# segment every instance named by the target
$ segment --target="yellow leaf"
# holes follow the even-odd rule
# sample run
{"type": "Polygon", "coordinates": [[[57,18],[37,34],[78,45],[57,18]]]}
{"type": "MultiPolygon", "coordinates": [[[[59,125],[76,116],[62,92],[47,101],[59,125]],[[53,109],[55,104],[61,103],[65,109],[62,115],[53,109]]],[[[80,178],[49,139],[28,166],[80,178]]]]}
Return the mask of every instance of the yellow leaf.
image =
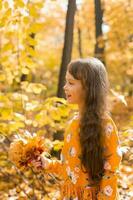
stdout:
{"type": "Polygon", "coordinates": [[[4,27],[6,23],[6,18],[2,18],[2,20],[0,20],[0,27],[4,27]]]}
{"type": "Polygon", "coordinates": [[[5,136],[1,134],[0,135],[0,143],[4,141],[5,140],[5,136]]]}
{"type": "Polygon", "coordinates": [[[29,17],[28,16],[24,16],[23,19],[23,23],[25,24],[29,24],[29,17]]]}
{"type": "Polygon", "coordinates": [[[15,80],[15,81],[19,83],[20,81],[21,83],[20,78],[21,77],[16,77],[15,80]]]}
{"type": "Polygon", "coordinates": [[[54,110],[54,108],[53,108],[50,113],[50,115],[52,118],[53,119],[59,121],[61,120],[61,116],[58,110],[54,110]]]}
{"type": "Polygon", "coordinates": [[[31,32],[35,33],[41,30],[43,27],[41,23],[36,23],[32,24],[32,25],[29,30],[29,32],[30,32],[33,33],[31,32]]]}
{"type": "Polygon", "coordinates": [[[28,37],[28,41],[29,45],[31,45],[35,46],[37,44],[37,40],[36,42],[35,37],[34,39],[30,37],[28,37]]]}
{"type": "Polygon", "coordinates": [[[29,12],[31,17],[32,16],[36,18],[38,15],[38,9],[35,8],[34,3],[32,6],[30,3],[29,8],[29,12]]]}
{"type": "Polygon", "coordinates": [[[1,133],[5,133],[4,134],[8,132],[8,128],[9,128],[7,125],[7,123],[0,123],[0,129],[1,133]]]}
{"type": "Polygon", "coordinates": [[[24,57],[26,58],[22,61],[24,63],[22,64],[29,67],[27,68],[32,68],[36,67],[36,63],[32,61],[33,60],[28,57],[24,57]]]}
{"type": "Polygon", "coordinates": [[[9,8],[5,13],[4,15],[7,19],[10,15],[11,17],[12,10],[9,8]]]}
{"type": "Polygon", "coordinates": [[[6,43],[2,49],[4,51],[8,51],[12,49],[12,44],[11,43],[7,43],[7,45],[6,43]]]}
{"type": "Polygon", "coordinates": [[[9,7],[8,1],[5,1],[4,4],[4,8],[6,9],[10,8],[9,7]]]}
{"type": "Polygon", "coordinates": [[[24,7],[25,5],[23,1],[24,0],[18,0],[16,1],[15,2],[15,7],[24,7]]]}
{"type": "Polygon", "coordinates": [[[35,120],[38,122],[38,126],[41,127],[46,125],[49,124],[52,126],[52,122],[53,123],[51,118],[48,116],[47,115],[44,109],[43,111],[42,111],[38,114],[35,116],[35,120]]]}
{"type": "Polygon", "coordinates": [[[53,149],[56,151],[60,151],[58,150],[62,149],[64,142],[57,140],[56,139],[53,143],[54,147],[53,149]]]}
{"type": "Polygon", "coordinates": [[[36,56],[36,52],[33,48],[29,47],[28,46],[27,51],[31,56],[35,57],[36,56]]]}
{"type": "Polygon", "coordinates": [[[22,82],[21,83],[21,89],[26,90],[26,88],[27,88],[29,83],[27,82],[29,81],[24,81],[22,82]]]}
{"type": "Polygon", "coordinates": [[[22,73],[27,75],[28,73],[29,75],[29,69],[27,67],[23,67],[22,69],[22,73]]]}
{"type": "Polygon", "coordinates": [[[37,2],[36,5],[38,8],[39,9],[41,9],[43,7],[44,3],[44,1],[39,1],[41,2],[37,2]]]}
{"type": "Polygon", "coordinates": [[[14,113],[14,117],[15,121],[24,121],[25,120],[25,116],[19,113],[14,113]]]}
{"type": "Polygon", "coordinates": [[[13,117],[13,113],[12,109],[8,108],[3,108],[1,109],[0,110],[0,119],[5,120],[11,120],[13,117]]]}
{"type": "Polygon", "coordinates": [[[39,94],[44,90],[46,90],[46,86],[43,85],[38,83],[31,83],[27,86],[26,90],[27,92],[32,93],[39,94]]]}
{"type": "Polygon", "coordinates": [[[32,123],[33,121],[29,119],[27,119],[26,121],[25,119],[25,124],[28,125],[32,125],[32,123]]]}
{"type": "Polygon", "coordinates": [[[8,60],[8,56],[2,56],[1,60],[2,64],[3,62],[7,62],[8,60]]]}
{"type": "Polygon", "coordinates": [[[18,129],[26,127],[24,126],[26,125],[22,122],[16,122],[12,121],[12,123],[11,121],[9,125],[8,125],[11,132],[14,131],[18,130],[18,129]]]}
{"type": "Polygon", "coordinates": [[[38,86],[35,86],[32,88],[34,93],[36,94],[40,94],[42,92],[42,88],[38,86]]]}
{"type": "Polygon", "coordinates": [[[0,81],[5,81],[6,77],[5,74],[0,73],[0,81]]]}
{"type": "Polygon", "coordinates": [[[41,84],[34,84],[33,88],[33,92],[36,94],[39,94],[43,91],[41,90],[46,90],[46,86],[45,86],[41,84]]]}
{"type": "Polygon", "coordinates": [[[2,2],[0,0],[0,11],[2,8],[2,2]]]}
{"type": "Polygon", "coordinates": [[[32,125],[33,123],[33,127],[38,127],[38,122],[37,121],[33,121],[32,125]]]}
{"type": "Polygon", "coordinates": [[[28,96],[20,93],[15,93],[15,91],[12,95],[12,100],[15,101],[28,101],[29,100],[28,96]]]}
{"type": "Polygon", "coordinates": [[[38,103],[37,103],[33,101],[31,103],[29,102],[25,104],[25,110],[29,111],[33,111],[34,110],[38,107],[38,103]]]}

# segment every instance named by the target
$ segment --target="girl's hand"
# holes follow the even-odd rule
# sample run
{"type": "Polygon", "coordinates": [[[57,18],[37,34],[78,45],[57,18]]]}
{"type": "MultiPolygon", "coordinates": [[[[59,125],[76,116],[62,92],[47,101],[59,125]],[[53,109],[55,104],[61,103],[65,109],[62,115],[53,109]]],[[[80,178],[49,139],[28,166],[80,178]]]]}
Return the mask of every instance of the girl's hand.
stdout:
{"type": "Polygon", "coordinates": [[[32,160],[32,162],[31,162],[34,169],[37,171],[41,170],[43,168],[41,158],[39,156],[37,160],[32,160]]]}
{"type": "Polygon", "coordinates": [[[49,158],[45,157],[45,154],[42,153],[40,157],[42,165],[43,168],[46,169],[47,169],[51,161],[49,158]]]}

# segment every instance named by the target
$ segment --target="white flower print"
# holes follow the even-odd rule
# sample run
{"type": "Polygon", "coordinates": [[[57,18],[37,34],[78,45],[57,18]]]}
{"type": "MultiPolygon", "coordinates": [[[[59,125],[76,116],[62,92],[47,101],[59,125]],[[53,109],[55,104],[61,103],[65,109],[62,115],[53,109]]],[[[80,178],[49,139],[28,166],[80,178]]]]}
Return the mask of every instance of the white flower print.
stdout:
{"type": "Polygon", "coordinates": [[[69,198],[68,197],[64,197],[63,200],[69,200],[69,198]]]}
{"type": "Polygon", "coordinates": [[[74,197],[76,198],[73,198],[73,200],[78,200],[78,197],[74,197]]]}
{"type": "Polygon", "coordinates": [[[104,164],[104,169],[106,170],[110,170],[111,168],[111,167],[110,163],[106,161],[104,164]]]}
{"type": "Polygon", "coordinates": [[[67,159],[66,162],[67,165],[69,163],[67,159]]]}
{"type": "Polygon", "coordinates": [[[73,184],[76,184],[77,180],[79,177],[78,175],[73,172],[71,172],[71,179],[73,184]]]}
{"type": "Polygon", "coordinates": [[[73,147],[71,147],[69,151],[69,154],[73,157],[77,156],[76,155],[76,149],[73,147]]]}
{"type": "Polygon", "coordinates": [[[68,167],[70,166],[66,167],[66,171],[69,177],[71,173],[70,167],[68,167]]]}
{"type": "Polygon", "coordinates": [[[108,138],[109,137],[110,137],[113,130],[113,128],[112,124],[108,123],[105,128],[105,132],[108,138]]]}
{"type": "Polygon", "coordinates": [[[104,192],[107,196],[111,196],[113,191],[113,190],[110,185],[108,185],[104,188],[104,192]]]}
{"type": "Polygon", "coordinates": [[[91,189],[91,187],[89,186],[84,187],[87,189],[91,189]]]}
{"type": "Polygon", "coordinates": [[[66,168],[67,174],[70,178],[73,184],[76,184],[77,180],[79,177],[79,176],[72,171],[71,170],[69,166],[66,168]]]}
{"type": "Polygon", "coordinates": [[[80,168],[79,167],[75,167],[75,171],[78,172],[80,171],[80,168]]]}
{"type": "Polygon", "coordinates": [[[71,137],[71,133],[69,133],[66,138],[66,141],[69,142],[70,142],[71,137]]]}

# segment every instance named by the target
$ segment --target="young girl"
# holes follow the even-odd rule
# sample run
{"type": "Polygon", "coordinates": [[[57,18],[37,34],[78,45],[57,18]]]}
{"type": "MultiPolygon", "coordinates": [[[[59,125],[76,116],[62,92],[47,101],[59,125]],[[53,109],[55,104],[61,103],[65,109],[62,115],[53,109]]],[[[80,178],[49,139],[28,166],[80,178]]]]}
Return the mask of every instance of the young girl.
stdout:
{"type": "Polygon", "coordinates": [[[41,160],[44,168],[46,172],[55,173],[59,175],[62,179],[60,186],[61,196],[61,200],[114,200],[118,199],[117,186],[117,175],[116,173],[121,159],[121,155],[119,149],[119,144],[116,126],[111,118],[107,113],[107,106],[108,80],[107,73],[105,68],[101,61],[95,58],[90,58],[86,59],[80,59],[72,61],[68,66],[66,74],[66,82],[64,89],[68,103],[74,104],[78,104],[79,111],[68,124],[67,128],[64,135],[64,145],[61,154],[61,160],[51,160],[42,155],[41,160]]]}

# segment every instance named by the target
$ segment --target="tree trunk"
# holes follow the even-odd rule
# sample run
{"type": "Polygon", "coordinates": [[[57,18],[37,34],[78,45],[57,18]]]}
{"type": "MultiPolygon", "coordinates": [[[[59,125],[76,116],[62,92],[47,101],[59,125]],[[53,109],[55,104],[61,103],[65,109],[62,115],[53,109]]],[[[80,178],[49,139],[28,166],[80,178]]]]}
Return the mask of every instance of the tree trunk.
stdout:
{"type": "Polygon", "coordinates": [[[76,0],[69,0],[68,2],[68,6],[66,18],[66,23],[64,39],[64,44],[62,58],[61,64],[59,77],[58,86],[57,96],[59,97],[63,97],[65,96],[64,93],[63,87],[64,85],[65,75],[68,63],[70,62],[71,58],[72,51],[73,37],[74,22],[74,18],[76,9],[76,0]]]}
{"type": "Polygon", "coordinates": [[[77,29],[78,33],[78,49],[80,58],[84,57],[83,56],[82,47],[82,36],[81,38],[82,34],[81,35],[82,32],[79,26],[77,27],[78,31],[77,29]]]}
{"type": "Polygon", "coordinates": [[[101,4],[101,0],[94,0],[95,6],[95,36],[96,40],[95,49],[94,55],[95,53],[95,57],[99,58],[103,63],[105,63],[104,52],[104,48],[105,46],[103,38],[102,23],[103,25],[103,10],[101,4]]]}

